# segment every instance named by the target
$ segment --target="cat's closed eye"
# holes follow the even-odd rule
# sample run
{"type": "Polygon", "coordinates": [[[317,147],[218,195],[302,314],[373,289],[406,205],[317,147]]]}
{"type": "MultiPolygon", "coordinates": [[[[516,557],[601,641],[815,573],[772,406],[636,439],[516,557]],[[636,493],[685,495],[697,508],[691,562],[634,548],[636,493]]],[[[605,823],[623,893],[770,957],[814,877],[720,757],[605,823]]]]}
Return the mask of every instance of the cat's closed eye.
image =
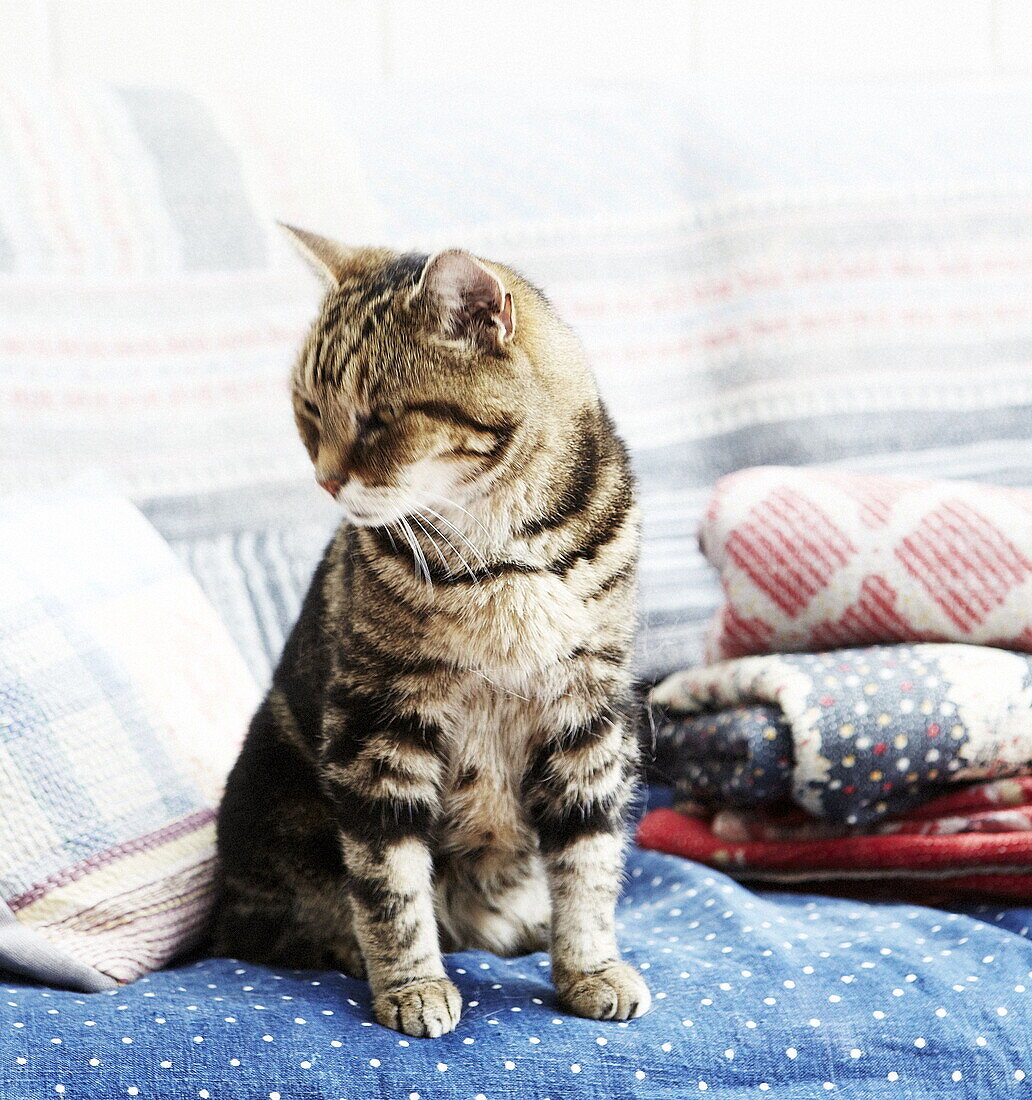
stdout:
{"type": "Polygon", "coordinates": [[[318,406],[312,401],[307,399],[302,402],[303,409],[306,413],[315,419],[319,419],[320,413],[318,406]]]}
{"type": "Polygon", "coordinates": [[[398,410],[392,406],[385,406],[372,411],[364,421],[363,427],[367,430],[374,431],[388,426],[396,421],[399,415],[398,410]]]}

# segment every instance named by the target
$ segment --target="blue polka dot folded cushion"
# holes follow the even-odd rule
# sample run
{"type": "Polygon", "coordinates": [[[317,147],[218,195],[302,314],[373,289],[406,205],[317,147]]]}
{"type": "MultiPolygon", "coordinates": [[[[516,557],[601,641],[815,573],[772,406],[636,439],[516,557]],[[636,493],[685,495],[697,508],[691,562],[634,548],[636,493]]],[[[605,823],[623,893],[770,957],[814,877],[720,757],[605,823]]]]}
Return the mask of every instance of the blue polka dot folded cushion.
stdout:
{"type": "Polygon", "coordinates": [[[220,792],[258,693],[249,673],[201,591],[169,548],[133,506],[93,478],[50,492],[26,493],[0,499],[0,965],[60,985],[89,990],[111,987],[161,965],[198,936],[210,901],[214,860],[214,816],[220,792]]]}
{"type": "Polygon", "coordinates": [[[1032,895],[1032,782],[1019,778],[1032,772],[1032,656],[979,646],[928,643],[741,658],[673,675],[651,693],[660,713],[656,760],[661,773],[676,786],[688,815],[660,811],[644,821],[638,837],[646,845],[730,868],[740,877],[774,881],[907,878],[1021,897],[1032,895]]]}

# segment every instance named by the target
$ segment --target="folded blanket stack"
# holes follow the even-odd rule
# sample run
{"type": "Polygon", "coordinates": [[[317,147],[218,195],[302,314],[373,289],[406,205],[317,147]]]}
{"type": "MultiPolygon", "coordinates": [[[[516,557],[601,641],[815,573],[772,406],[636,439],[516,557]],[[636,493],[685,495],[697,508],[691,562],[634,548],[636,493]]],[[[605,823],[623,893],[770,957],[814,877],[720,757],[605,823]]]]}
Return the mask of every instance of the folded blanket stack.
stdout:
{"type": "Polygon", "coordinates": [[[782,882],[906,881],[927,891],[963,890],[1032,898],[1032,782],[1014,778],[1032,772],[1032,656],[1032,556],[1032,493],[964,484],[853,476],[768,468],[741,472],[718,483],[701,538],[705,554],[720,568],[727,601],[712,625],[711,653],[731,659],[673,675],[655,688],[656,768],[677,787],[682,812],[655,810],[639,826],[640,843],[721,867],[737,877],[782,882]]]}

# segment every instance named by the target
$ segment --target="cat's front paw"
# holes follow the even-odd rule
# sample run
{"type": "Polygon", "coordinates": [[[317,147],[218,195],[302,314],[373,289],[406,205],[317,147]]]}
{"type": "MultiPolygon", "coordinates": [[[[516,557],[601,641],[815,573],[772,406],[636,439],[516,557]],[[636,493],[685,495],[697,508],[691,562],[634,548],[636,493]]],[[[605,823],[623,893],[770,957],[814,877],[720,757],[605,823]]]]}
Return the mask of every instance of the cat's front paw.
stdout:
{"type": "Polygon", "coordinates": [[[382,992],[373,999],[374,1018],[381,1024],[417,1038],[438,1037],[454,1030],[459,1019],[462,1004],[460,992],[448,978],[417,980],[398,988],[382,992]]]}
{"type": "Polygon", "coordinates": [[[568,973],[556,979],[557,991],[561,1001],[574,1013],[583,1017],[602,1020],[625,1020],[644,1015],[651,1007],[651,995],[641,976],[634,968],[623,962],[615,962],[598,971],[590,973],[568,973]]]}

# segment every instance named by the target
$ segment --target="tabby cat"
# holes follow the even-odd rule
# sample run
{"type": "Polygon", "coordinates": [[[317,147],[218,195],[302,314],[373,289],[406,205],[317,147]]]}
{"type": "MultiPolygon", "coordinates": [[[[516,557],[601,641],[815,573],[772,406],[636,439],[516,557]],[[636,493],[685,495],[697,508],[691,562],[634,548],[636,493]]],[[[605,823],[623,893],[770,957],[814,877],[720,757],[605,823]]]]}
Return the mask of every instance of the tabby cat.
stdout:
{"type": "Polygon", "coordinates": [[[327,549],[226,789],[218,826],[221,878],[216,934],[220,954],[283,966],[337,968],[370,980],[376,1020],[413,1036],[438,1036],[456,1027],[462,1002],[443,965],[441,950],[476,948],[507,955],[551,949],[553,980],[561,1001],[573,1012],[596,1019],[627,1019],[647,1011],[651,996],[637,971],[621,961],[613,923],[637,753],[627,702],[639,525],[631,473],[578,342],[541,293],[509,269],[455,249],[428,256],[344,247],[301,230],[289,230],[330,288],[293,372],[295,418],[321,484],[339,504],[345,519],[327,549]]]}

